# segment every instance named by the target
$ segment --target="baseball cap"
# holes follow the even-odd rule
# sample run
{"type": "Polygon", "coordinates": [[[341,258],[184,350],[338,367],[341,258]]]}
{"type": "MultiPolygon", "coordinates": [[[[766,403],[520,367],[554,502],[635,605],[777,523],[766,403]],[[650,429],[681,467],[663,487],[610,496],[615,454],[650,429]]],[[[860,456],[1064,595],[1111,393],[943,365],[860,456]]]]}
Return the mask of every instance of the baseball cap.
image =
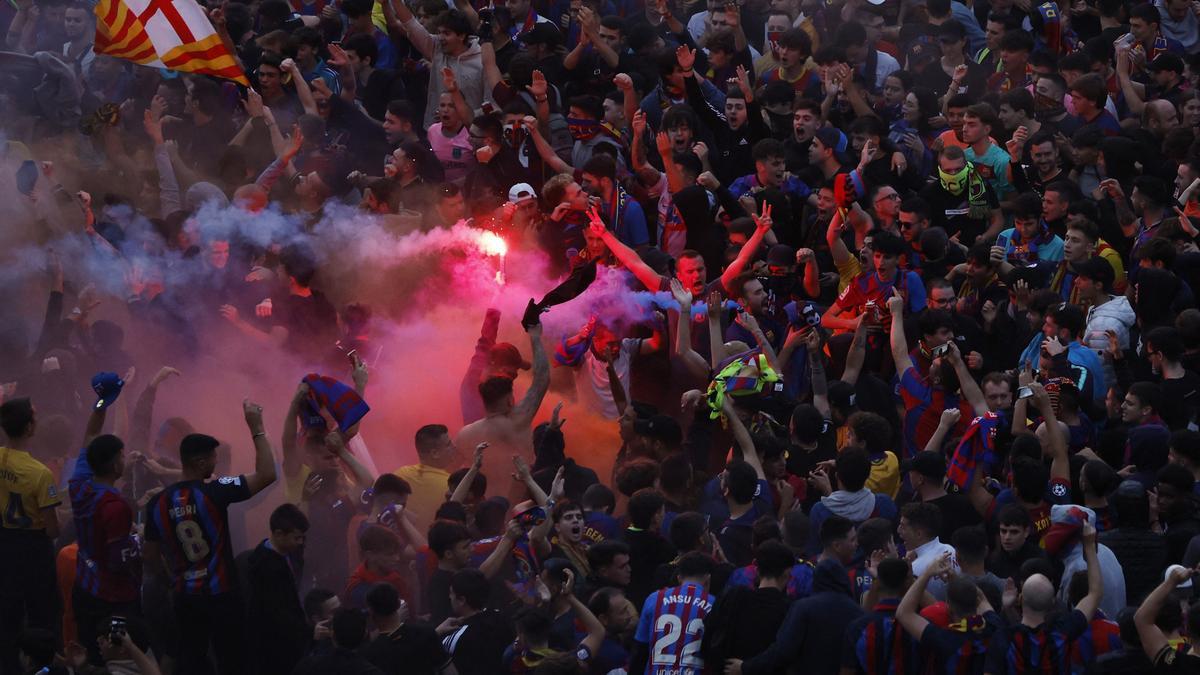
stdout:
{"type": "Polygon", "coordinates": [[[1170,53],[1164,52],[1155,57],[1147,66],[1147,69],[1151,71],[1172,71],[1178,73],[1184,73],[1184,62],[1178,55],[1170,53]]]}
{"type": "MultiPolygon", "coordinates": [[[[1178,564],[1171,565],[1165,570],[1163,578],[1165,581],[1176,569],[1185,571],[1188,569],[1183,566],[1178,564]]],[[[1192,579],[1190,578],[1177,586],[1177,588],[1191,588],[1193,583],[1192,579]]]]}
{"type": "Polygon", "coordinates": [[[828,383],[828,396],[830,404],[834,407],[847,409],[856,407],[856,393],[854,385],[848,383],[840,380],[836,380],[828,383]]]}
{"type": "Polygon", "coordinates": [[[98,397],[95,407],[98,410],[104,409],[116,401],[120,394],[125,383],[122,378],[115,373],[109,372],[100,372],[93,376],[92,381],[92,387],[98,397]]]}
{"type": "Polygon", "coordinates": [[[540,22],[527,32],[519,36],[519,40],[526,45],[541,44],[556,46],[560,43],[560,35],[559,31],[553,24],[545,22],[540,22]]]}
{"type": "Polygon", "coordinates": [[[776,267],[789,267],[795,264],[796,256],[796,252],[794,248],[786,244],[777,244],[770,247],[766,256],[768,265],[776,267]]]}
{"type": "Polygon", "coordinates": [[[902,463],[901,470],[906,472],[914,471],[924,476],[940,480],[945,477],[947,468],[944,456],[940,453],[933,451],[921,451],[902,463]]]}
{"type": "Polygon", "coordinates": [[[657,414],[647,419],[639,418],[634,421],[634,431],[640,435],[653,439],[660,440],[669,445],[679,444],[682,440],[682,429],[677,421],[667,415],[657,414]]]}
{"type": "Polygon", "coordinates": [[[508,200],[513,203],[518,204],[530,199],[537,199],[537,192],[527,183],[517,183],[510,188],[508,194],[508,200]]]}
{"type": "Polygon", "coordinates": [[[489,355],[489,360],[492,365],[497,366],[504,366],[526,370],[530,370],[531,366],[530,362],[524,359],[516,346],[507,342],[500,342],[492,345],[489,355]]]}
{"type": "Polygon", "coordinates": [[[1089,259],[1075,266],[1076,276],[1102,283],[1105,289],[1111,289],[1115,280],[1115,273],[1112,267],[1107,261],[1102,258],[1097,256],[1089,259]]]}
{"type": "Polygon", "coordinates": [[[847,138],[843,132],[836,128],[827,126],[817,130],[815,137],[821,141],[822,145],[832,149],[837,153],[845,153],[848,143],[847,138]]]}

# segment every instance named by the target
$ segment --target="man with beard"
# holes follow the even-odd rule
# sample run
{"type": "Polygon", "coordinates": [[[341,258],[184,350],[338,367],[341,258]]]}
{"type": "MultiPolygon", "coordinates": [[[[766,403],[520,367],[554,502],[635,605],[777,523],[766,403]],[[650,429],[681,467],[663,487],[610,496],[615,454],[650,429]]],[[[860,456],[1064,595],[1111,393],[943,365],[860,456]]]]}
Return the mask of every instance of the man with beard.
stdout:
{"type": "MultiPolygon", "coordinates": [[[[1052,182],[1060,181],[1066,178],[1066,174],[1061,165],[1060,155],[1053,134],[1048,130],[1044,129],[1034,134],[1028,145],[1029,164],[1019,163],[1013,171],[1013,182],[1018,192],[1033,191],[1041,195],[1052,182]]],[[[1014,134],[1014,140],[1009,141],[1010,154],[1014,150],[1018,140],[1023,138],[1023,127],[1019,127],[1014,134]]],[[[1065,218],[1065,203],[1062,210],[1065,218]]],[[[1057,235],[1062,231],[1056,231],[1057,235]]]]}
{"type": "Polygon", "coordinates": [[[904,298],[896,291],[886,302],[891,313],[892,327],[890,334],[891,352],[900,381],[899,388],[906,410],[903,427],[905,456],[911,456],[923,450],[939,424],[942,412],[947,409],[960,408],[963,420],[985,414],[987,407],[984,397],[953,340],[945,342],[945,353],[931,354],[928,377],[922,377],[917,370],[909,353],[903,326],[904,298]]]}
{"type": "Polygon", "coordinates": [[[617,181],[617,162],[611,155],[601,154],[592,157],[582,168],[582,186],[585,192],[599,202],[595,207],[608,228],[614,231],[619,241],[627,246],[634,248],[645,246],[650,243],[645,216],[639,203],[627,194],[617,181]]]}

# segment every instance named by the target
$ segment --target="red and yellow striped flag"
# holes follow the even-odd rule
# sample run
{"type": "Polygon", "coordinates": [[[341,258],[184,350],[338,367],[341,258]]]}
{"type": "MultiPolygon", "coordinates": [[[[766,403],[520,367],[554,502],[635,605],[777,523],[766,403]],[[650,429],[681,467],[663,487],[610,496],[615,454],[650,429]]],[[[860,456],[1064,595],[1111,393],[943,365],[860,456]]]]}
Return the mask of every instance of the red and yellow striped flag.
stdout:
{"type": "Polygon", "coordinates": [[[194,0],[100,0],[95,8],[97,23],[95,52],[135,62],[144,65],[178,71],[205,74],[233,80],[248,86],[248,80],[235,58],[229,53],[202,7],[194,0]]]}

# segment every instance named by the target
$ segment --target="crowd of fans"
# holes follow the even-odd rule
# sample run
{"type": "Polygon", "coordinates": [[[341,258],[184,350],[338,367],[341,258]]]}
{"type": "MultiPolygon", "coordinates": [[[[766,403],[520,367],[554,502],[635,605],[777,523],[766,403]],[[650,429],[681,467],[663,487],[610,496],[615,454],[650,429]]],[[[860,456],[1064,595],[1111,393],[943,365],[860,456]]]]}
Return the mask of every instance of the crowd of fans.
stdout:
{"type": "MultiPolygon", "coordinates": [[[[205,10],[252,86],[138,65],[93,51],[94,5],[83,0],[16,0],[0,7],[0,673],[1200,673],[1200,3],[1187,0],[227,0],[205,10]],[[363,291],[417,276],[429,298],[460,254],[442,252],[403,271],[347,262],[346,222],[395,238],[451,232],[499,237],[513,256],[496,273],[490,306],[523,306],[528,346],[499,341],[501,312],[487,310],[475,351],[447,358],[380,336],[400,294],[363,291]],[[438,401],[441,417],[406,421],[417,431],[408,439],[363,439],[379,415],[411,416],[406,407],[368,415],[371,391],[405,379],[374,368],[385,343],[409,361],[407,376],[434,369],[458,387],[460,408],[438,401]],[[240,393],[202,394],[198,406],[155,410],[159,389],[233,376],[226,356],[248,346],[257,363],[249,372],[287,371],[291,389],[241,403],[245,426],[189,419],[204,405],[232,412],[240,393]],[[550,330],[560,305],[594,298],[586,323],[550,330]],[[576,424],[612,432],[572,437],[562,399],[576,424]]],[[[473,335],[479,317],[462,309],[453,325],[473,335]]]]}

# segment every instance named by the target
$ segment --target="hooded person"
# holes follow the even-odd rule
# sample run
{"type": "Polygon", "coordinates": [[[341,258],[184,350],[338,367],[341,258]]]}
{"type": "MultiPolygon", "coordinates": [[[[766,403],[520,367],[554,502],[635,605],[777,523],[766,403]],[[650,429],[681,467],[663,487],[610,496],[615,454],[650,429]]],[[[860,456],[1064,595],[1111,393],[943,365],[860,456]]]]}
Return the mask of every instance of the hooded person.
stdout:
{"type": "Polygon", "coordinates": [[[871,470],[871,463],[866,451],[862,447],[852,446],[842,450],[835,461],[836,490],[832,490],[828,476],[819,470],[813,474],[817,490],[826,494],[813,506],[810,516],[810,539],[807,553],[813,557],[821,551],[820,536],[821,523],[833,515],[837,515],[848,519],[857,525],[872,517],[883,517],[895,522],[899,519],[896,505],[887,495],[874,493],[865,486],[871,470]]]}
{"type": "MultiPolygon", "coordinates": [[[[1086,573],[1087,565],[1083,552],[1082,532],[1084,522],[1097,522],[1094,510],[1078,505],[1052,505],[1050,517],[1051,524],[1043,539],[1043,546],[1050,557],[1060,562],[1063,567],[1062,579],[1069,580],[1078,572],[1086,573]]],[[[1099,607],[1108,617],[1115,617],[1125,607],[1126,595],[1124,574],[1120,563],[1110,548],[1097,542],[1097,555],[1100,565],[1104,591],[1099,607]]],[[[1067,604],[1069,597],[1069,583],[1062,583],[1058,593],[1061,601],[1067,604]]]]}
{"type": "Polygon", "coordinates": [[[1091,349],[1101,351],[1108,348],[1107,331],[1114,330],[1123,349],[1130,345],[1130,330],[1136,322],[1136,315],[1126,296],[1112,294],[1112,288],[1115,282],[1115,273],[1112,267],[1103,257],[1093,257],[1076,266],[1076,279],[1075,284],[1081,303],[1089,307],[1086,317],[1086,325],[1082,342],[1091,349]]]}
{"type": "Polygon", "coordinates": [[[817,564],[814,574],[812,595],[793,604],[787,614],[771,647],[751,659],[743,661],[731,660],[727,664],[739,667],[742,675],[754,675],[784,671],[803,663],[806,672],[823,673],[835,673],[839,671],[841,652],[835,646],[841,644],[848,626],[865,612],[852,597],[848,572],[838,560],[826,559],[817,564]]]}

